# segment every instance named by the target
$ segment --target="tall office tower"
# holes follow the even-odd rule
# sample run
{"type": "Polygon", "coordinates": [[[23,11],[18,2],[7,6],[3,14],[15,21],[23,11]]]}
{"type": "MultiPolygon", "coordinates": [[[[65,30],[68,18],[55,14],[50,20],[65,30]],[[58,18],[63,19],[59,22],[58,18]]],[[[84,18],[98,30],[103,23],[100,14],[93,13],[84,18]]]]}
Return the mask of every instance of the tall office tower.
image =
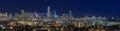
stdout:
{"type": "Polygon", "coordinates": [[[54,11],[54,18],[57,18],[58,17],[55,10],[54,11]]]}
{"type": "Polygon", "coordinates": [[[5,17],[8,21],[9,20],[8,17],[8,13],[7,12],[5,13],[5,17]]]}
{"type": "Polygon", "coordinates": [[[6,11],[5,16],[8,16],[8,13],[6,11]]]}
{"type": "Polygon", "coordinates": [[[23,21],[25,17],[25,13],[24,10],[21,10],[21,17],[20,17],[23,21]]]}
{"type": "Polygon", "coordinates": [[[24,10],[21,10],[21,14],[24,14],[24,10]]]}
{"type": "Polygon", "coordinates": [[[64,12],[63,15],[61,17],[64,21],[66,18],[64,12]]]}
{"type": "Polygon", "coordinates": [[[50,8],[48,5],[47,12],[47,18],[50,18],[50,13],[51,15],[50,8]]]}
{"type": "Polygon", "coordinates": [[[90,18],[86,13],[83,18],[83,21],[87,21],[87,19],[91,19],[90,18]]]}
{"type": "Polygon", "coordinates": [[[25,10],[21,10],[21,17],[24,17],[25,12],[23,11],[25,10]]]}
{"type": "Polygon", "coordinates": [[[69,11],[69,16],[72,16],[72,11],[69,11]]]}
{"type": "Polygon", "coordinates": [[[69,18],[72,19],[73,19],[72,12],[73,11],[69,11],[69,18]]]}
{"type": "Polygon", "coordinates": [[[13,18],[12,19],[13,15],[11,14],[9,14],[9,20],[12,20],[13,18]]]}

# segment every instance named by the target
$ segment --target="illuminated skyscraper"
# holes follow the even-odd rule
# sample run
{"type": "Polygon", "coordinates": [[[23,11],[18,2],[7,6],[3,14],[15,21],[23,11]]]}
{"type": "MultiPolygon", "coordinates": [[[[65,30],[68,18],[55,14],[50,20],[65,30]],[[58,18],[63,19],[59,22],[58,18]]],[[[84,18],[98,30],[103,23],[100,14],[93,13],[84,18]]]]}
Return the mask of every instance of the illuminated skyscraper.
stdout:
{"type": "Polygon", "coordinates": [[[54,11],[54,18],[58,17],[55,10],[54,11]]]}
{"type": "Polygon", "coordinates": [[[24,16],[26,15],[24,11],[25,10],[21,10],[21,17],[19,17],[23,20],[25,20],[26,17],[24,16]]]}
{"type": "Polygon", "coordinates": [[[6,11],[5,16],[8,16],[8,13],[6,11]]]}
{"type": "Polygon", "coordinates": [[[72,11],[69,11],[69,15],[72,16],[72,11]]]}
{"type": "Polygon", "coordinates": [[[12,16],[14,15],[10,14],[9,15],[9,20],[12,20],[12,16]]]}
{"type": "Polygon", "coordinates": [[[69,11],[69,18],[72,19],[73,19],[72,12],[73,11],[69,11]]]}
{"type": "Polygon", "coordinates": [[[50,8],[48,5],[47,12],[47,18],[50,18],[50,13],[51,15],[50,8]]]}
{"type": "Polygon", "coordinates": [[[21,14],[24,14],[24,10],[21,10],[21,14]]]}
{"type": "Polygon", "coordinates": [[[25,14],[24,10],[21,10],[21,15],[23,18],[25,14]]]}

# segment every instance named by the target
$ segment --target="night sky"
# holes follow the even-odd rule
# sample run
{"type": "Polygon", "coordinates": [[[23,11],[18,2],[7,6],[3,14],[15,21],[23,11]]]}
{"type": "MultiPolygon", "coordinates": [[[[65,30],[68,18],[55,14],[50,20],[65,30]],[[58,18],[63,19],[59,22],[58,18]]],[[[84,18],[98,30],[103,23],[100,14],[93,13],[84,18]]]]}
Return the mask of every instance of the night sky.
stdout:
{"type": "Polygon", "coordinates": [[[112,17],[120,18],[120,4],[119,0],[0,0],[0,12],[17,13],[15,12],[18,12],[19,13],[21,9],[23,9],[27,11],[33,12],[37,11],[35,12],[46,13],[47,7],[50,6],[51,7],[51,11],[55,10],[59,13],[56,14],[68,13],[71,9],[73,12],[73,16],[77,17],[81,17],[85,15],[85,14],[89,16],[93,16],[93,15],[97,16],[112,17]]]}

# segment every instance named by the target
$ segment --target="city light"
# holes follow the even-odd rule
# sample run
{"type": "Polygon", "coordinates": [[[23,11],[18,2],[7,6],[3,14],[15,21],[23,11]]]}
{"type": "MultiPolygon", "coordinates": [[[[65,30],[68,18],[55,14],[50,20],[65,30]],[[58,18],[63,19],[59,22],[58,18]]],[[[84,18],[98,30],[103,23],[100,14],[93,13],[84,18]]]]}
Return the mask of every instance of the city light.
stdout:
{"type": "MultiPolygon", "coordinates": [[[[97,16],[89,16],[85,15],[85,17],[77,18],[73,16],[75,15],[73,15],[71,10],[67,12],[70,12],[68,14],[64,14],[64,12],[62,15],[58,15],[56,11],[52,12],[50,9],[50,6],[48,6],[46,14],[44,13],[45,16],[44,17],[42,13],[32,12],[25,12],[25,10],[21,10],[21,13],[20,14],[16,13],[14,14],[4,13],[0,13],[0,22],[6,21],[5,22],[2,26],[1,24],[0,27],[2,27],[2,29],[5,29],[10,28],[7,30],[11,29],[9,30],[15,30],[13,29],[17,30],[17,29],[19,30],[23,29],[21,30],[26,30],[30,28],[32,29],[33,27],[33,31],[40,30],[49,30],[47,31],[56,30],[63,31],[68,30],[66,31],[72,30],[72,31],[78,28],[82,28],[83,30],[87,29],[85,30],[92,31],[105,31],[110,29],[107,27],[103,27],[105,26],[120,25],[120,23],[119,22],[115,22],[109,21],[109,18],[104,17],[100,16],[96,17],[97,16]]],[[[111,19],[115,19],[113,16],[111,19]]]]}

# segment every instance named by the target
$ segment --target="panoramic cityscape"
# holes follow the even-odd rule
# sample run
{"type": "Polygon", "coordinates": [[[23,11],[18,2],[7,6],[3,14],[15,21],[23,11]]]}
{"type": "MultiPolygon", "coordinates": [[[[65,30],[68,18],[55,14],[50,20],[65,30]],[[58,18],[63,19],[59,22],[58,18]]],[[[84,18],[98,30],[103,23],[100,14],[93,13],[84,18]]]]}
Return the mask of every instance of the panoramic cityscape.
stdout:
{"type": "Polygon", "coordinates": [[[120,13],[119,15],[120,11],[120,2],[116,0],[0,0],[0,31],[120,31],[120,13]]]}
{"type": "Polygon", "coordinates": [[[44,13],[30,12],[23,10],[22,9],[20,14],[18,13],[10,14],[6,12],[4,13],[0,13],[0,30],[3,31],[120,31],[120,19],[116,19],[113,17],[109,18],[98,16],[100,17],[93,16],[89,16],[85,15],[84,17],[78,18],[73,17],[72,12],[73,11],[68,11],[69,13],[68,14],[64,14],[64,12],[62,15],[58,15],[56,11],[53,11],[53,13],[50,9],[50,7],[49,5],[46,9],[46,11],[48,12],[44,13]]]}

